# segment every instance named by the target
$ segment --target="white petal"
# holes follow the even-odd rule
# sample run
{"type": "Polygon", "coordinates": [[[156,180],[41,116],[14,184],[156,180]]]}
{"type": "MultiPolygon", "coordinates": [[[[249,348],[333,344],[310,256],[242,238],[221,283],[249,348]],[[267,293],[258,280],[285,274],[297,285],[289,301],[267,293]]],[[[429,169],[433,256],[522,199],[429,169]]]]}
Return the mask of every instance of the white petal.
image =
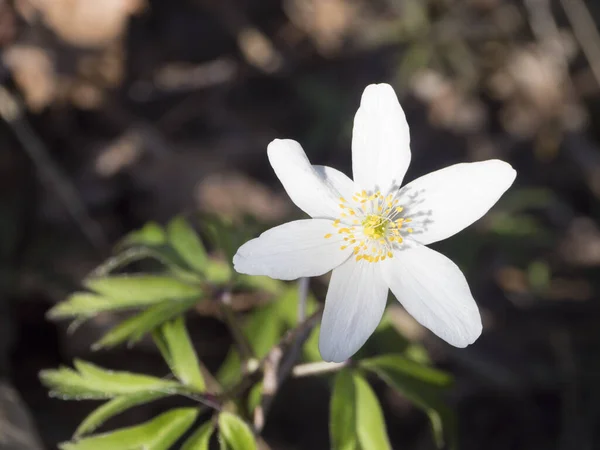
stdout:
{"type": "Polygon", "coordinates": [[[399,187],[408,168],[411,157],[409,128],[402,108],[392,87],[387,84],[368,85],[361,98],[361,104],[355,116],[352,143],[352,160],[354,181],[363,188],[369,190],[376,189],[385,193],[393,187],[399,187]]]}
{"type": "Polygon", "coordinates": [[[405,215],[413,219],[412,227],[416,230],[411,236],[421,244],[428,244],[445,239],[464,229],[483,216],[512,184],[516,176],[516,172],[508,163],[498,160],[489,160],[481,162],[457,164],[428,174],[410,183],[401,190],[400,199],[405,209],[405,215]]]}
{"type": "Polygon", "coordinates": [[[290,280],[304,277],[319,276],[333,269],[343,263],[350,255],[352,249],[340,250],[344,236],[337,233],[330,220],[322,219],[307,219],[287,223],[264,232],[257,238],[247,242],[239,248],[233,259],[234,268],[237,272],[250,275],[265,275],[275,279],[290,280]],[[325,239],[325,234],[332,234],[331,238],[325,239]]]}
{"type": "Polygon", "coordinates": [[[310,163],[304,151],[297,141],[276,139],[269,144],[267,151],[270,163],[292,201],[307,214],[315,218],[336,218],[340,211],[338,206],[340,194],[331,183],[325,183],[322,178],[323,172],[318,172],[310,163]]]}
{"type": "Polygon", "coordinates": [[[465,347],[475,341],[481,335],[482,327],[480,315],[465,278],[461,271],[449,258],[420,244],[412,248],[395,251],[394,257],[382,262],[383,277],[396,297],[408,312],[420,323],[442,339],[456,347],[465,347]]]}
{"type": "Polygon", "coordinates": [[[333,271],[326,299],[319,340],[319,347],[322,358],[327,361],[341,362],[347,359],[360,349],[376,328],[382,317],[386,304],[388,288],[382,278],[380,267],[376,264],[368,263],[364,261],[356,262],[354,258],[349,258],[345,263],[333,271]]]}
{"type": "Polygon", "coordinates": [[[345,198],[349,198],[359,190],[355,186],[354,182],[346,175],[336,169],[326,166],[315,165],[313,167],[318,175],[326,185],[336,193],[338,202],[340,197],[345,198]]]}

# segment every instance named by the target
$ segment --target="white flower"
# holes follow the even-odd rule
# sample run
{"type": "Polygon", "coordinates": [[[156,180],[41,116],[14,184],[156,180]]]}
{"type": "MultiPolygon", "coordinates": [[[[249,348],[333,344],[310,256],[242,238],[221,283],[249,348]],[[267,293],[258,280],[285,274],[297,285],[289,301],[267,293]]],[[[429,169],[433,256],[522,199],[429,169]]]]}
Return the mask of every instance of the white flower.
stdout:
{"type": "Polygon", "coordinates": [[[452,236],[482,217],[513,183],[516,173],[508,163],[498,160],[458,164],[430,173],[400,188],[411,158],[409,128],[394,90],[386,83],[366,87],[354,121],[352,145],[352,165],[354,181],[334,168],[311,165],[300,145],[292,140],[274,140],[267,148],[271,165],[293,202],[312,218],[290,222],[269,230],[240,247],[233,260],[236,271],[251,275],[264,275],[283,280],[319,276],[333,270],[324,310],[319,343],[321,355],[325,360],[340,362],[350,357],[365,343],[382,318],[389,289],[415,319],[445,341],[457,347],[466,347],[480,336],[482,329],[480,314],[463,274],[451,260],[425,246],[452,236]]]}

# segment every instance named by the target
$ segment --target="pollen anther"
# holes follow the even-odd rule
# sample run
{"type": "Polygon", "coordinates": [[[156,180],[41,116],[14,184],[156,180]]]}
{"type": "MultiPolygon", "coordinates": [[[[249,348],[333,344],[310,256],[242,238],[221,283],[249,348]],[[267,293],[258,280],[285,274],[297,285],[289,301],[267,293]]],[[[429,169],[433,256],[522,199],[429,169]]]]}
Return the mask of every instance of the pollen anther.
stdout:
{"type": "MultiPolygon", "coordinates": [[[[403,243],[403,236],[408,233],[412,233],[413,229],[403,227],[412,220],[407,217],[402,217],[403,207],[398,205],[399,199],[395,198],[396,193],[384,196],[380,191],[368,193],[365,189],[352,195],[350,203],[341,196],[339,206],[342,210],[338,219],[334,220],[333,225],[339,234],[346,235],[342,238],[346,244],[340,247],[342,251],[352,246],[356,261],[364,260],[372,264],[393,257],[393,250],[403,243]]],[[[324,238],[331,238],[333,234],[327,233],[324,238]]]]}

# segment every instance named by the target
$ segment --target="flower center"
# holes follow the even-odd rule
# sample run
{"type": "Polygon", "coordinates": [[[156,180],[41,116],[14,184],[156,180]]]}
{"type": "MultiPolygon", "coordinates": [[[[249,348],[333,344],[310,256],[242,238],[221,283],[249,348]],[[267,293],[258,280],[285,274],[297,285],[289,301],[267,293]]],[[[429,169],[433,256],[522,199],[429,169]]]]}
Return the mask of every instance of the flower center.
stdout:
{"type": "MultiPolygon", "coordinates": [[[[363,259],[368,262],[377,262],[393,257],[393,250],[403,242],[403,235],[413,232],[412,228],[402,228],[412,220],[402,215],[403,208],[398,205],[399,201],[392,193],[384,197],[379,191],[369,194],[364,190],[353,195],[351,202],[341,197],[339,206],[342,211],[339,218],[334,221],[333,225],[338,234],[344,235],[344,243],[341,247],[342,251],[352,246],[357,261],[363,259]]],[[[324,238],[331,238],[334,234],[328,233],[324,238]]]]}
{"type": "Polygon", "coordinates": [[[387,229],[387,220],[383,217],[378,215],[370,214],[362,221],[363,233],[368,237],[374,239],[379,239],[384,237],[387,229]]]}

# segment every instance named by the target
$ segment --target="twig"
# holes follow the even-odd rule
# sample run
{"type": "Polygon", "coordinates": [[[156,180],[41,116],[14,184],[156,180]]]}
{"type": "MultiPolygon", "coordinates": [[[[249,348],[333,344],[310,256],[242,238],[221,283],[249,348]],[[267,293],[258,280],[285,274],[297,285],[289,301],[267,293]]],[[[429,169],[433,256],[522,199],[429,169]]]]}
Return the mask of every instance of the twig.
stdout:
{"type": "Polygon", "coordinates": [[[281,347],[277,346],[271,351],[270,351],[265,360],[263,381],[262,388],[262,395],[261,404],[254,409],[254,427],[257,433],[260,433],[264,427],[267,413],[271,403],[279,388],[279,369],[282,357],[283,357],[283,351],[281,347]]]}
{"type": "Polygon", "coordinates": [[[234,314],[233,310],[231,307],[231,292],[227,291],[222,294],[222,295],[219,303],[222,315],[230,331],[238,349],[243,363],[246,363],[251,360],[255,359],[254,352],[234,314]]]}
{"type": "Polygon", "coordinates": [[[567,17],[571,24],[574,35],[578,42],[590,65],[593,74],[600,87],[600,34],[588,9],[583,0],[560,0],[567,17]]]}
{"type": "Polygon", "coordinates": [[[263,383],[261,404],[254,411],[254,428],[256,433],[260,433],[264,427],[266,418],[274,398],[283,382],[289,375],[299,355],[299,351],[308,338],[312,329],[316,324],[320,318],[323,312],[321,308],[302,322],[294,329],[289,332],[276,347],[272,349],[264,360],[263,369],[263,383]],[[284,350],[288,348],[287,354],[284,350]]]}
{"type": "Polygon", "coordinates": [[[302,377],[315,375],[319,375],[337,371],[348,366],[349,361],[345,361],[340,363],[316,362],[297,365],[293,368],[291,373],[293,377],[297,378],[302,377]]]}
{"type": "MultiPolygon", "coordinates": [[[[261,360],[259,364],[249,370],[245,375],[238,383],[221,395],[221,398],[223,402],[229,399],[237,397],[246,391],[263,377],[263,379],[269,365],[268,371],[272,372],[277,369],[280,365],[276,360],[278,359],[278,353],[285,353],[285,350],[294,342],[299,341],[303,344],[312,329],[321,317],[323,311],[322,307],[286,334],[277,346],[270,350],[266,357],[261,360]]],[[[275,393],[278,389],[280,382],[277,381],[274,391],[275,393]]],[[[262,408],[262,405],[256,408],[262,408]]]]}
{"type": "Polygon", "coordinates": [[[45,182],[54,190],[61,199],[73,219],[80,227],[83,233],[89,241],[97,250],[104,252],[108,247],[108,242],[100,226],[89,214],[75,187],[61,171],[54,161],[50,158],[48,150],[26,120],[24,114],[24,108],[21,102],[4,87],[0,85],[0,116],[10,127],[18,140],[33,162],[45,182]]]}

